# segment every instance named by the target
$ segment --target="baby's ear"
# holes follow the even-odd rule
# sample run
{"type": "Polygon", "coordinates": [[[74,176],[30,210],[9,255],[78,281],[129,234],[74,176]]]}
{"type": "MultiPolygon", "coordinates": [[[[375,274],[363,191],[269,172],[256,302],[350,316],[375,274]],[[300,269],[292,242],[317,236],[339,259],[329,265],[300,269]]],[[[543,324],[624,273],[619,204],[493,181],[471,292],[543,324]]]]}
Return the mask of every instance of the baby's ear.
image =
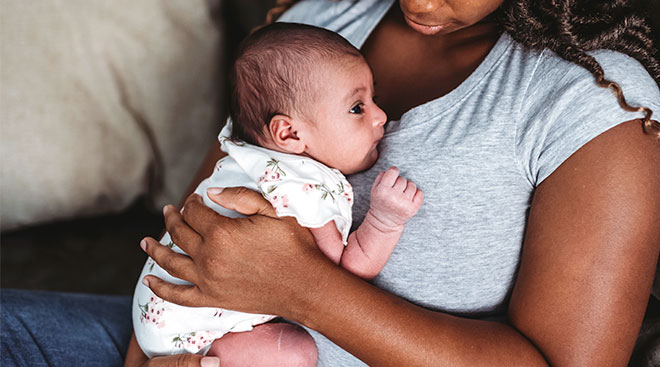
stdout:
{"type": "Polygon", "coordinates": [[[278,114],[273,116],[269,123],[268,128],[272,141],[279,148],[289,153],[296,154],[304,153],[305,145],[301,138],[298,135],[298,131],[299,125],[296,120],[286,115],[278,114]]]}

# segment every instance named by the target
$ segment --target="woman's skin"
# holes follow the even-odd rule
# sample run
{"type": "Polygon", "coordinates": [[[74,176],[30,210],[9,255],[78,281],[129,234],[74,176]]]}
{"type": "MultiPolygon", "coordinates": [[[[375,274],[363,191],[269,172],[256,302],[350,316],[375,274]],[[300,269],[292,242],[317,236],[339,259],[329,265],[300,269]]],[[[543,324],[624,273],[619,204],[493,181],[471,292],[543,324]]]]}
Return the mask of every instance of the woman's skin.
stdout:
{"type": "MultiPolygon", "coordinates": [[[[172,206],[165,207],[165,224],[173,239],[190,257],[176,254],[149,237],[144,241],[147,253],[172,275],[193,282],[195,286],[176,286],[149,275],[146,279],[152,290],[161,297],[182,305],[224,307],[243,311],[282,315],[317,330],[371,366],[413,366],[538,365],[623,366],[628,362],[648,301],[660,245],[660,164],[660,145],[655,137],[644,134],[637,119],[608,130],[578,150],[537,188],[531,205],[519,272],[508,309],[509,324],[462,318],[417,307],[366,282],[334,265],[318,251],[309,232],[289,218],[276,218],[270,205],[259,194],[243,188],[231,188],[209,196],[217,203],[251,216],[241,219],[224,218],[202,204],[201,197],[193,195],[185,202],[183,216],[172,206]]],[[[394,7],[366,42],[363,51],[374,71],[380,105],[393,120],[410,108],[443,95],[455,88],[476,68],[493,46],[499,34],[496,24],[483,21],[471,26],[470,22],[485,18],[501,1],[416,1],[400,0],[401,9],[394,7]],[[446,28],[431,36],[428,28],[413,30],[401,15],[430,27],[451,18],[463,29],[446,28]],[[379,56],[385,55],[401,55],[401,60],[379,56]]],[[[149,366],[168,365],[180,358],[180,366],[199,366],[199,355],[151,359],[149,366]]]]}

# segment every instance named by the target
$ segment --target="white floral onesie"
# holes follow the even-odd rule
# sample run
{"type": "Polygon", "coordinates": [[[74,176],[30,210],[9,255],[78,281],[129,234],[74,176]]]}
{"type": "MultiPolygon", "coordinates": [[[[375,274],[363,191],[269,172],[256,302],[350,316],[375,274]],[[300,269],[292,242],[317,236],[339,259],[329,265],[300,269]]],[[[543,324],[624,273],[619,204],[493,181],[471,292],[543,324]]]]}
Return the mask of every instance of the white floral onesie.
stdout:
{"type": "MultiPolygon", "coordinates": [[[[203,197],[206,205],[223,215],[231,217],[241,217],[238,213],[225,209],[210,201],[206,194],[206,189],[212,187],[234,187],[243,186],[260,192],[274,207],[278,216],[294,216],[303,227],[318,228],[331,221],[335,222],[345,245],[350,231],[353,195],[351,186],[341,173],[309,158],[277,152],[231,139],[231,120],[219,134],[221,148],[229,155],[218,161],[213,173],[198,186],[195,192],[203,197]]],[[[184,353],[206,353],[213,340],[221,337],[228,332],[238,332],[251,330],[253,326],[271,320],[276,316],[252,314],[217,308],[202,307],[198,308],[185,307],[170,303],[157,297],[140,281],[145,275],[152,274],[176,284],[188,284],[188,282],[172,277],[149,258],[144,266],[134,293],[132,315],[135,334],[140,347],[148,357],[184,353]]],[[[160,242],[177,252],[184,253],[171,240],[167,232],[160,242]]]]}

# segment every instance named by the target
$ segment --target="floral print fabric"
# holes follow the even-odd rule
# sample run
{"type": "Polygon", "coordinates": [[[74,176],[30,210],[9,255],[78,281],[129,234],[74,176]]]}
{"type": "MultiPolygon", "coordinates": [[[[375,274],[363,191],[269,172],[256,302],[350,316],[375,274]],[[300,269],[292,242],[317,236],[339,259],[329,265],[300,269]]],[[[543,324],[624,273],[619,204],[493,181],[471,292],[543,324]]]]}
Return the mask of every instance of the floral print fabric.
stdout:
{"type": "Polygon", "coordinates": [[[352,187],[341,172],[306,157],[278,152],[231,139],[231,121],[229,121],[219,136],[222,150],[228,153],[227,159],[233,160],[256,184],[259,191],[273,206],[279,216],[293,216],[303,227],[318,228],[333,220],[342,236],[344,244],[346,244],[352,220],[351,209],[353,202],[353,194],[352,187]]]}
{"type": "MultiPolygon", "coordinates": [[[[195,192],[203,197],[205,204],[225,216],[237,217],[241,215],[212,203],[205,193],[207,188],[243,186],[260,192],[273,206],[279,216],[294,216],[303,227],[318,228],[333,220],[346,245],[351,223],[351,209],[353,201],[352,187],[341,173],[309,158],[276,152],[230,139],[231,131],[231,121],[218,136],[223,150],[229,154],[218,162],[211,176],[202,182],[195,192]]],[[[212,342],[228,332],[250,331],[253,326],[272,320],[275,316],[252,314],[217,308],[202,307],[198,308],[186,307],[170,303],[156,296],[140,280],[149,273],[176,284],[190,284],[182,280],[171,276],[150,258],[146,262],[136,287],[133,302],[133,325],[139,345],[148,357],[184,353],[206,353],[212,342]]],[[[184,253],[166,233],[160,243],[179,253],[184,253]]]]}

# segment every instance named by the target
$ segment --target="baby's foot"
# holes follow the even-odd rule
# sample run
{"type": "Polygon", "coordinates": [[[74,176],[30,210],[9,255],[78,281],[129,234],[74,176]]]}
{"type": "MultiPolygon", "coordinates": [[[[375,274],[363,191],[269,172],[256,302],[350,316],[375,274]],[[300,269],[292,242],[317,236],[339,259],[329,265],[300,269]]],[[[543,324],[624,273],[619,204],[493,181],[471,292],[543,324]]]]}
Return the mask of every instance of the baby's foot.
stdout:
{"type": "Polygon", "coordinates": [[[376,224],[383,231],[399,229],[405,225],[406,221],[413,217],[421,206],[424,196],[423,192],[411,181],[399,176],[397,167],[390,167],[385,171],[380,173],[376,178],[372,187],[371,192],[370,213],[381,225],[376,224]]]}

